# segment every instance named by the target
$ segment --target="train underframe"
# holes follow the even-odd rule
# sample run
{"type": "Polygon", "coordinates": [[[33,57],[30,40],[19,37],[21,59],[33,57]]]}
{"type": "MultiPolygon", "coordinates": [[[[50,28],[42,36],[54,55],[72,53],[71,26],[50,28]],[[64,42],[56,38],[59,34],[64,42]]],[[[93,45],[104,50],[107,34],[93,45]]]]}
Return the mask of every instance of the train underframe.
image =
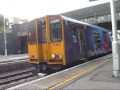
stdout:
{"type": "Polygon", "coordinates": [[[41,62],[38,64],[32,64],[35,69],[33,72],[33,73],[37,75],[39,73],[47,73],[45,74],[55,72],[59,70],[64,69],[62,68],[66,66],[65,65],[59,64],[47,64],[47,62],[41,62]]]}
{"type": "Polygon", "coordinates": [[[70,66],[72,66],[86,62],[96,58],[99,57],[106,55],[111,53],[112,52],[107,52],[109,53],[106,53],[94,56],[90,57],[85,58],[87,59],[81,60],[77,60],[74,62],[70,63],[66,65],[60,64],[49,64],[46,62],[41,62],[38,64],[32,64],[35,69],[34,74],[38,75],[36,74],[41,73],[51,73],[47,71],[52,71],[57,72],[55,71],[61,70],[70,66]]]}

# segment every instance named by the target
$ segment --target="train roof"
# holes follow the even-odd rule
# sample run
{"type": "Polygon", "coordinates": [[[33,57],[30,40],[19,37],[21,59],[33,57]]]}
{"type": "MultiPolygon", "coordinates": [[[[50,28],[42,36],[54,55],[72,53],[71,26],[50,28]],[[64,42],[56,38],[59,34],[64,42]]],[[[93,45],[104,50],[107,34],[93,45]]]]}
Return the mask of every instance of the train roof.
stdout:
{"type": "Polygon", "coordinates": [[[111,32],[110,30],[100,27],[96,26],[97,25],[92,25],[88,23],[87,23],[74,19],[61,15],[60,16],[65,20],[70,21],[76,23],[82,24],[93,27],[103,29],[108,31],[111,32]]]}

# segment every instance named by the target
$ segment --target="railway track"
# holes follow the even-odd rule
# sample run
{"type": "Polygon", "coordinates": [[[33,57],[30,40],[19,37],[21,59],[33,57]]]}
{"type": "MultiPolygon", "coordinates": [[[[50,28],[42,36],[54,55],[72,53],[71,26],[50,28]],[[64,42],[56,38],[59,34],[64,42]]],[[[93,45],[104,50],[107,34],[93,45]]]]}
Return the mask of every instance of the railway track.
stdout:
{"type": "Polygon", "coordinates": [[[35,76],[34,77],[33,72],[35,69],[32,65],[27,62],[27,58],[21,59],[21,58],[19,59],[13,58],[10,60],[5,59],[7,60],[0,60],[0,90],[3,90],[13,86],[17,86],[16,85],[24,83],[38,78],[43,77],[42,74],[42,72],[40,76],[35,76]],[[15,59],[17,60],[14,60],[15,59]]]}
{"type": "Polygon", "coordinates": [[[32,71],[35,69],[31,67],[32,68],[27,68],[23,70],[21,70],[10,72],[5,73],[1,74],[0,75],[0,90],[3,89],[4,89],[10,86],[10,84],[14,82],[15,83],[16,81],[16,83],[20,80],[29,78],[33,78],[34,77],[32,73],[32,71]]]}
{"type": "Polygon", "coordinates": [[[10,64],[15,63],[24,62],[28,61],[28,58],[24,58],[26,59],[19,59],[11,60],[13,59],[9,60],[0,60],[0,65],[10,64]]]}
{"type": "MultiPolygon", "coordinates": [[[[35,76],[33,75],[33,71],[36,69],[30,65],[30,67],[28,63],[18,63],[20,64],[16,63],[18,64],[13,64],[9,66],[10,65],[4,65],[4,67],[0,67],[1,69],[1,71],[5,70],[4,71],[6,72],[2,72],[0,72],[0,90],[3,90],[17,85],[20,84],[33,80],[37,79],[38,78],[44,77],[46,74],[41,73],[41,76],[39,73],[39,76],[35,76]],[[5,68],[8,68],[6,71],[5,68]],[[12,67],[13,66],[15,67],[12,67]]],[[[46,70],[52,73],[49,74],[56,73],[51,70],[46,70]]],[[[49,75],[48,73],[47,75],[49,75]]]]}
{"type": "Polygon", "coordinates": [[[14,80],[16,80],[30,76],[32,76],[32,74],[33,68],[28,68],[25,70],[21,70],[12,72],[8,73],[10,72],[2,74],[0,76],[0,85],[2,85],[6,83],[8,83],[14,80]]]}

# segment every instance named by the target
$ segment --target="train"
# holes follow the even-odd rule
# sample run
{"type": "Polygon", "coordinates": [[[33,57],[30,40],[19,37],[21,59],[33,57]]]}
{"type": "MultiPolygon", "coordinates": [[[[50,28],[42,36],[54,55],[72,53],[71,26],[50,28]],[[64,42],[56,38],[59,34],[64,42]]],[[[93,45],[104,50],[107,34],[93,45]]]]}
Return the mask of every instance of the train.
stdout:
{"type": "Polygon", "coordinates": [[[109,30],[93,25],[77,20],[65,16],[59,15],[47,15],[47,16],[40,18],[35,19],[29,22],[28,25],[28,45],[29,63],[36,67],[36,72],[41,72],[45,70],[49,67],[55,69],[53,68],[58,68],[66,66],[74,62],[78,62],[77,61],[81,62],[87,60],[87,58],[109,53],[111,52],[111,45],[110,34],[110,30],[109,30]]]}

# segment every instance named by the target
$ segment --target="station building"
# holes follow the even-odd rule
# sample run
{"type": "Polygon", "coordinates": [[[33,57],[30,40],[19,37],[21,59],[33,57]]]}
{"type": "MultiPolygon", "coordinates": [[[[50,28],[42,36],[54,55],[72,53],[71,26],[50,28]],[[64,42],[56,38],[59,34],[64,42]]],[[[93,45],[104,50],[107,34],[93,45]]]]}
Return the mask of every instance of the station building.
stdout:
{"type": "MultiPolygon", "coordinates": [[[[68,12],[62,13],[59,15],[62,15],[75,19],[85,22],[99,26],[107,29],[112,30],[110,10],[110,2],[106,1],[103,2],[94,0],[95,1],[89,0],[93,2],[89,2],[91,3],[87,7],[81,8],[77,10],[70,11],[68,12]]],[[[15,44],[13,45],[15,50],[11,50],[9,51],[8,49],[9,53],[10,54],[20,54],[27,53],[27,34],[26,23],[20,24],[21,23],[16,23],[15,25],[15,22],[12,26],[12,34],[14,37],[14,39],[13,39],[15,44]]],[[[115,3],[116,11],[117,13],[116,12],[117,22],[117,29],[120,30],[120,0],[116,0],[115,3]]],[[[10,48],[10,46],[8,43],[7,47],[10,48]]],[[[18,19],[16,19],[16,22],[18,22],[18,19]]]]}
{"type": "MultiPolygon", "coordinates": [[[[101,0],[96,1],[98,0],[89,0],[92,1],[89,6],[76,10],[64,13],[62,13],[62,15],[72,18],[85,22],[92,24],[94,24],[101,27],[111,30],[112,29],[111,25],[112,27],[111,23],[110,6],[110,2],[104,0],[104,2],[99,1],[101,0]]],[[[117,22],[117,29],[120,30],[120,0],[116,0],[115,3],[116,12],[117,22]]]]}

